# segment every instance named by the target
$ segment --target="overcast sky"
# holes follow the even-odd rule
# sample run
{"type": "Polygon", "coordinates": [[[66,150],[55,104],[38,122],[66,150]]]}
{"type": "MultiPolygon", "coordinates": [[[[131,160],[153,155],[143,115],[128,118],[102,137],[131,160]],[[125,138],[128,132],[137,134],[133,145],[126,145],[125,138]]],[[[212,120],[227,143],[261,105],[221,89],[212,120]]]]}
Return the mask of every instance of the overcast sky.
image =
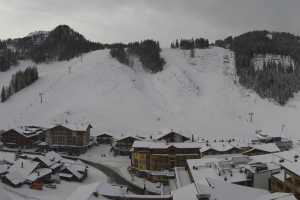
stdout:
{"type": "Polygon", "coordinates": [[[50,30],[60,24],[67,24],[84,35],[89,39],[101,42],[109,43],[114,42],[125,42],[151,38],[158,40],[165,46],[172,40],[176,38],[205,37],[213,40],[231,35],[236,35],[243,32],[256,29],[266,29],[270,30],[291,32],[296,34],[300,34],[300,0],[0,0],[0,38],[5,39],[11,37],[17,37],[24,36],[28,33],[37,30],[50,30]]]}

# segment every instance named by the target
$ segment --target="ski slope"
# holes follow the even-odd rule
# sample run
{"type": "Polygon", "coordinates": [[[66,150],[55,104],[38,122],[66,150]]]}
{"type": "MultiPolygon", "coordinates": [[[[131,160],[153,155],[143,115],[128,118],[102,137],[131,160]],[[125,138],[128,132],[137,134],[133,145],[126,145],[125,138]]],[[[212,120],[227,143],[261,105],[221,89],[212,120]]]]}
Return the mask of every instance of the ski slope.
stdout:
{"type": "MultiPolygon", "coordinates": [[[[77,124],[90,123],[94,126],[93,132],[108,131],[116,135],[125,134],[131,134],[148,135],[167,128],[171,128],[185,133],[207,138],[220,138],[237,137],[242,139],[253,137],[256,130],[260,130],[273,135],[282,135],[298,139],[300,134],[298,134],[300,114],[299,108],[300,104],[300,96],[296,95],[286,106],[282,107],[271,101],[258,97],[255,93],[236,84],[235,70],[232,52],[221,48],[213,48],[205,50],[197,50],[194,58],[190,58],[189,51],[185,51],[173,49],[163,49],[162,54],[167,63],[164,71],[156,74],[150,74],[145,72],[137,60],[132,68],[123,65],[110,57],[108,50],[101,50],[92,52],[66,62],[57,62],[38,65],[40,79],[29,87],[12,96],[6,103],[0,103],[0,129],[7,129],[23,125],[36,125],[48,127],[57,123],[77,124]],[[253,112],[253,119],[251,122],[249,113],[253,112]],[[43,97],[43,103],[39,100],[41,92],[43,97]],[[229,62],[224,62],[224,57],[229,58],[229,62]]],[[[31,61],[22,61],[18,67],[12,68],[9,72],[0,73],[0,85],[7,84],[12,73],[31,64],[31,61]]]]}

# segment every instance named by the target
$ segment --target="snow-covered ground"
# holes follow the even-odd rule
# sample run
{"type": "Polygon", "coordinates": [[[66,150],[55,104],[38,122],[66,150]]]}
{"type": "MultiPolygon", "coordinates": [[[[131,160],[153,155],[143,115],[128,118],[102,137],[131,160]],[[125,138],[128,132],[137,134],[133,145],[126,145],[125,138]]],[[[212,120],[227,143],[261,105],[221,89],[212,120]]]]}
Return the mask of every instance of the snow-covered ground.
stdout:
{"type": "MultiPolygon", "coordinates": [[[[5,184],[0,181],[0,199],[2,199],[3,192],[7,194],[11,199],[18,200],[32,199],[33,200],[52,200],[56,199],[63,200],[68,198],[78,187],[90,184],[92,183],[105,182],[107,181],[107,177],[101,172],[93,167],[89,166],[88,171],[88,176],[82,183],[76,182],[70,182],[62,180],[60,184],[58,184],[56,189],[53,189],[44,187],[42,191],[30,189],[28,185],[24,185],[19,188],[14,188],[9,186],[5,184]]],[[[9,161],[15,159],[15,154],[13,153],[0,152],[0,160],[4,159],[9,161]]]]}
{"type": "MultiPolygon", "coordinates": [[[[262,99],[253,92],[245,89],[235,83],[235,72],[232,53],[227,50],[218,48],[203,50],[197,50],[195,59],[189,58],[189,51],[165,49],[161,53],[167,62],[164,72],[153,74],[145,73],[138,64],[132,68],[122,65],[110,57],[108,50],[102,50],[89,53],[80,58],[76,58],[69,61],[38,65],[40,79],[34,84],[11,97],[6,103],[0,104],[0,129],[6,129],[18,126],[31,124],[45,126],[49,126],[54,123],[75,123],[90,122],[94,127],[93,131],[107,131],[118,135],[122,133],[145,135],[153,134],[159,130],[167,128],[179,129],[189,134],[193,133],[197,136],[212,137],[235,137],[246,138],[254,136],[255,130],[261,129],[268,134],[280,135],[283,126],[283,134],[289,137],[300,138],[298,133],[300,113],[299,109],[300,103],[300,97],[298,93],[286,106],[282,107],[273,102],[262,99]],[[43,94],[43,104],[40,103],[39,93],[43,94]],[[224,61],[224,57],[229,57],[229,63],[224,61]],[[254,113],[252,122],[250,122],[250,114],[254,113]]],[[[31,63],[27,61],[21,63],[19,67],[0,74],[0,85],[8,82],[13,70],[22,69],[31,63]]]]}

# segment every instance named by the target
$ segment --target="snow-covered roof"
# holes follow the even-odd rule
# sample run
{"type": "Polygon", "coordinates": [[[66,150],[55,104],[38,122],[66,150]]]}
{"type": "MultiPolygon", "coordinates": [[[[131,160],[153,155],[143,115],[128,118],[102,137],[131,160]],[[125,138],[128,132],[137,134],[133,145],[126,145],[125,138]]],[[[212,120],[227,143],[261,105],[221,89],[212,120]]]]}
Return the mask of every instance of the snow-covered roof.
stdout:
{"type": "Polygon", "coordinates": [[[118,136],[116,137],[116,141],[118,141],[123,140],[128,138],[132,138],[136,140],[142,140],[140,137],[128,135],[120,135],[122,136],[118,136]]]}
{"type": "Polygon", "coordinates": [[[91,134],[92,136],[97,137],[105,135],[112,137],[113,137],[113,135],[109,133],[105,132],[92,132],[91,134]]]}
{"type": "Polygon", "coordinates": [[[216,143],[212,144],[211,148],[215,149],[216,151],[223,152],[228,151],[234,148],[233,146],[227,143],[216,143]]]}
{"type": "Polygon", "coordinates": [[[62,126],[71,130],[78,131],[86,131],[89,126],[91,126],[91,124],[89,123],[65,123],[63,124],[56,124],[52,125],[52,127],[50,129],[54,128],[58,126],[62,126]]]}
{"type": "Polygon", "coordinates": [[[9,180],[9,181],[15,185],[23,184],[26,180],[26,179],[20,171],[9,171],[9,173],[5,175],[5,178],[9,180]]]}
{"type": "Polygon", "coordinates": [[[175,167],[174,170],[175,171],[176,183],[177,188],[178,188],[191,184],[191,180],[187,171],[185,168],[186,167],[175,167]]]}
{"type": "Polygon", "coordinates": [[[199,193],[198,192],[194,183],[190,184],[186,186],[180,188],[174,191],[172,191],[172,194],[173,200],[184,200],[182,199],[191,200],[198,200],[197,196],[195,196],[199,193]]]}
{"type": "Polygon", "coordinates": [[[282,171],[279,173],[273,174],[272,177],[274,177],[279,180],[283,182],[286,181],[284,179],[285,173],[286,172],[282,171]]]}
{"type": "Polygon", "coordinates": [[[49,151],[51,152],[47,152],[45,155],[45,157],[49,160],[53,162],[58,162],[62,160],[63,158],[57,153],[53,151],[49,151]]]}
{"type": "Polygon", "coordinates": [[[293,194],[289,193],[273,193],[265,195],[264,195],[260,197],[257,199],[255,200],[297,200],[293,194]]]}
{"type": "Polygon", "coordinates": [[[62,163],[56,163],[52,165],[49,167],[53,170],[54,170],[58,169],[61,165],[62,167],[62,163]]]}
{"type": "Polygon", "coordinates": [[[81,174],[80,171],[76,166],[72,165],[68,166],[65,168],[71,173],[78,179],[81,179],[83,176],[82,172],[81,174]]]}
{"type": "Polygon", "coordinates": [[[74,163],[70,165],[66,165],[68,166],[75,170],[79,172],[84,172],[87,168],[88,167],[84,164],[80,164],[75,162],[76,163],[74,163]]]}
{"type": "Polygon", "coordinates": [[[41,127],[35,126],[21,126],[8,130],[9,131],[13,130],[27,138],[33,137],[38,135],[45,131],[45,129],[41,127]]]}
{"type": "Polygon", "coordinates": [[[232,144],[225,142],[214,142],[216,143],[204,144],[204,145],[202,144],[200,151],[203,152],[205,152],[209,150],[212,150],[220,152],[224,152],[229,151],[235,148],[242,148],[232,144]]]}
{"type": "Polygon", "coordinates": [[[60,178],[61,177],[72,178],[74,176],[72,174],[66,173],[59,173],[60,178]]]}
{"type": "Polygon", "coordinates": [[[158,140],[167,135],[171,133],[175,133],[182,136],[183,137],[187,138],[188,139],[190,138],[188,137],[182,133],[178,131],[171,129],[165,129],[158,132],[158,133],[152,136],[152,139],[157,140],[158,140]]]}
{"type": "Polygon", "coordinates": [[[39,179],[40,178],[41,178],[52,173],[52,170],[48,168],[42,168],[38,169],[31,173],[27,178],[28,181],[33,182],[39,179]]]}
{"type": "Polygon", "coordinates": [[[300,156],[300,152],[297,150],[289,150],[291,151],[286,151],[275,153],[273,155],[281,159],[284,159],[285,161],[294,162],[296,157],[299,157],[300,156]]]}
{"type": "Polygon", "coordinates": [[[169,143],[159,142],[141,141],[135,141],[132,147],[135,148],[140,148],[157,149],[166,149],[172,147],[184,149],[192,148],[195,149],[200,149],[200,144],[198,143],[169,143]]]}
{"type": "Polygon", "coordinates": [[[10,167],[9,172],[10,173],[17,173],[21,175],[25,180],[29,174],[30,174],[38,167],[39,163],[31,160],[21,159],[19,159],[10,167]]]}
{"type": "Polygon", "coordinates": [[[234,147],[239,148],[246,148],[250,147],[251,144],[246,142],[238,141],[233,141],[235,142],[230,142],[229,144],[234,147]]]}
{"type": "MultiPolygon", "coordinates": [[[[194,181],[204,184],[206,178],[211,178],[224,181],[231,183],[236,183],[246,181],[248,180],[247,176],[244,172],[244,169],[247,167],[252,170],[252,166],[249,165],[254,159],[248,156],[238,155],[229,155],[226,157],[204,157],[200,159],[193,159],[187,160],[188,167],[192,177],[194,181]]],[[[267,170],[279,169],[277,164],[275,167],[272,163],[269,163],[266,165],[271,167],[267,170]]]]}
{"type": "Polygon", "coordinates": [[[280,152],[280,150],[276,144],[274,143],[268,143],[266,144],[259,144],[251,145],[251,148],[258,150],[259,150],[270,153],[280,152]]]}
{"type": "Polygon", "coordinates": [[[281,163],[281,166],[286,169],[290,171],[295,174],[295,175],[300,176],[300,164],[296,162],[283,162],[285,163],[281,163]]]}
{"type": "Polygon", "coordinates": [[[53,159],[49,159],[48,157],[40,155],[37,155],[34,159],[36,160],[37,159],[42,162],[49,167],[57,162],[53,159]]]}
{"type": "Polygon", "coordinates": [[[0,167],[0,174],[3,174],[9,171],[10,165],[6,164],[1,164],[0,167]]]}
{"type": "MultiPolygon", "coordinates": [[[[267,192],[269,191],[249,187],[232,184],[222,181],[209,178],[205,180],[207,184],[198,183],[198,182],[191,184],[176,190],[172,192],[173,200],[180,200],[185,199],[194,200],[198,200],[197,195],[206,195],[210,197],[210,199],[227,200],[241,200],[239,199],[248,200],[257,200],[262,197],[271,193],[267,192]]],[[[267,199],[270,200],[272,199],[267,199]]]]}

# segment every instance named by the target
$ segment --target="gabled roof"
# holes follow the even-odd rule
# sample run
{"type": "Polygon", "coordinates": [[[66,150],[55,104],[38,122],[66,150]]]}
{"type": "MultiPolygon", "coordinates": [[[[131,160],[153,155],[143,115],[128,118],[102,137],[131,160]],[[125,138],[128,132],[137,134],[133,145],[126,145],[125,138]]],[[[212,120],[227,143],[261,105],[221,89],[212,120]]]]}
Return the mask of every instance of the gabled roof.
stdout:
{"type": "Polygon", "coordinates": [[[83,174],[81,174],[79,170],[75,167],[71,165],[69,166],[67,166],[66,169],[73,175],[78,179],[80,180],[83,176],[83,174]]]}
{"type": "Polygon", "coordinates": [[[47,159],[53,162],[59,162],[64,159],[57,153],[53,151],[51,151],[47,153],[46,152],[45,156],[47,159]]]}
{"type": "Polygon", "coordinates": [[[232,142],[229,143],[229,144],[234,147],[239,148],[246,148],[250,147],[250,144],[246,142],[236,141],[232,142]]]}
{"type": "Polygon", "coordinates": [[[43,131],[44,133],[45,129],[41,127],[35,126],[21,126],[13,129],[9,129],[8,131],[3,132],[3,134],[10,133],[8,132],[14,131],[14,132],[23,136],[27,138],[29,138],[34,137],[40,135],[43,131]]]}
{"type": "Polygon", "coordinates": [[[212,149],[213,148],[217,151],[221,152],[225,152],[230,150],[234,148],[237,148],[235,147],[234,147],[227,143],[215,143],[212,145],[212,149]]]}
{"type": "Polygon", "coordinates": [[[132,136],[128,135],[130,136],[126,135],[128,136],[123,136],[117,137],[116,141],[118,142],[119,141],[124,140],[130,138],[134,139],[135,140],[143,140],[141,138],[134,136],[132,136]]]}
{"type": "Polygon", "coordinates": [[[48,167],[49,167],[55,163],[55,161],[49,159],[45,156],[37,155],[39,156],[35,156],[34,160],[38,160],[38,161],[43,163],[48,167]]]}
{"type": "Polygon", "coordinates": [[[10,165],[6,164],[1,164],[0,167],[0,174],[4,174],[8,172],[9,171],[10,165]]]}
{"type": "Polygon", "coordinates": [[[10,167],[9,172],[9,173],[13,173],[16,172],[22,176],[22,177],[26,179],[26,177],[30,174],[38,167],[39,163],[31,160],[19,159],[10,167]]]}
{"type": "Polygon", "coordinates": [[[48,129],[50,130],[58,127],[62,127],[68,129],[68,130],[79,131],[86,131],[89,127],[92,128],[91,124],[87,123],[73,124],[69,123],[67,124],[57,124],[53,126],[50,128],[48,129]]]}
{"type": "Polygon", "coordinates": [[[280,150],[276,144],[274,143],[269,143],[265,144],[261,144],[251,145],[251,148],[254,149],[262,151],[269,153],[273,153],[280,152],[280,150]]]}
{"type": "Polygon", "coordinates": [[[113,137],[113,136],[107,133],[103,133],[101,134],[100,134],[96,137],[104,136],[113,137]]]}
{"type": "Polygon", "coordinates": [[[5,178],[11,182],[12,184],[17,185],[23,184],[26,180],[26,178],[24,178],[22,174],[18,171],[10,171],[9,173],[5,175],[5,178]]]}
{"type": "Polygon", "coordinates": [[[300,163],[294,162],[285,162],[281,164],[282,167],[290,171],[295,174],[295,175],[300,176],[300,163]]]}
{"type": "Polygon", "coordinates": [[[159,140],[168,135],[172,133],[174,133],[183,137],[188,140],[190,139],[190,138],[181,133],[179,133],[175,131],[172,129],[168,129],[161,131],[156,134],[152,136],[152,139],[157,140],[159,140]]]}
{"type": "Polygon", "coordinates": [[[207,146],[208,145],[203,146],[203,144],[200,150],[201,152],[205,152],[209,150],[212,150],[220,152],[224,152],[229,151],[233,149],[239,149],[239,148],[230,144],[225,142],[223,143],[224,142],[220,143],[222,142],[218,142],[216,143],[212,143],[207,146]]]}
{"type": "Polygon", "coordinates": [[[273,194],[268,194],[261,197],[255,200],[297,200],[293,194],[289,193],[271,193],[273,194]]]}
{"type": "Polygon", "coordinates": [[[106,132],[104,133],[97,133],[91,134],[95,137],[99,137],[103,136],[114,137],[112,135],[106,132]]]}
{"type": "Polygon", "coordinates": [[[28,181],[33,182],[39,179],[52,173],[52,170],[48,168],[42,168],[38,169],[31,173],[27,178],[28,181]]]}

